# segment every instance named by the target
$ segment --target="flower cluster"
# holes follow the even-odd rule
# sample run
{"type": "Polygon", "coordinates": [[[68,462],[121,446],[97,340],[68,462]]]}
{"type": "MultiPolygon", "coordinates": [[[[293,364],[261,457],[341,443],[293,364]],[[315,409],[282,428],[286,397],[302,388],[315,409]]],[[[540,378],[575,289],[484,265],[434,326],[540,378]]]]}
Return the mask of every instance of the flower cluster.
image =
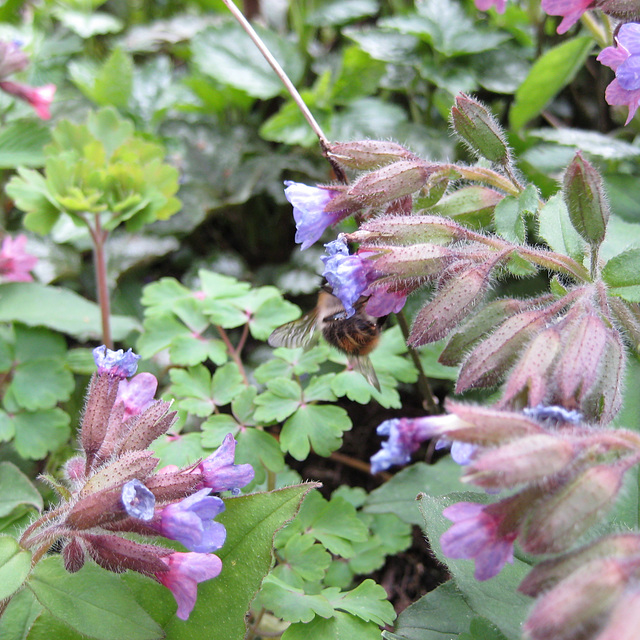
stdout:
{"type": "Polygon", "coordinates": [[[17,43],[0,41],[0,89],[18,98],[27,102],[33,107],[40,118],[49,120],[50,116],[49,108],[57,89],[54,84],[48,84],[40,87],[36,87],[5,79],[9,76],[25,69],[30,62],[17,43]]]}
{"type": "Polygon", "coordinates": [[[176,414],[170,410],[170,403],[152,399],[158,383],[151,374],[142,373],[127,381],[136,371],[139,357],[130,350],[113,351],[103,346],[93,350],[98,371],[90,383],[80,435],[81,454],[67,462],[66,472],[69,488],[64,502],[30,526],[20,539],[23,547],[45,553],[55,540],[63,541],[62,556],[68,572],[79,571],[88,556],[103,568],[116,572],[131,569],[153,578],[171,590],[178,604],[177,617],[187,619],[196,602],[198,583],[216,577],[222,569],[221,559],[211,554],[224,544],[226,533],[224,526],[213,519],[225,509],[223,500],[211,493],[237,489],[253,481],[254,471],[250,464],[234,465],[235,440],[229,433],[219,449],[206,459],[187,468],[166,467],[156,471],[158,460],[148,448],[153,441],[167,431],[175,421],[176,414]],[[181,543],[189,552],[177,552],[159,545],[139,542],[123,537],[120,533],[134,533],[151,537],[161,536],[181,543]]]}

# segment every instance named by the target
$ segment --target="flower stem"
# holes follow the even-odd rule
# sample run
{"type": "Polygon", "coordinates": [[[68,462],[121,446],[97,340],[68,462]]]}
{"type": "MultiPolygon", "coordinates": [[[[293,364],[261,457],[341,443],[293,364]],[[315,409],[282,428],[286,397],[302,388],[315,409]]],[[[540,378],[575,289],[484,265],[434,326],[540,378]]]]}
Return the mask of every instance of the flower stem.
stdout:
{"type": "Polygon", "coordinates": [[[228,354],[236,364],[242,376],[245,385],[249,387],[249,381],[243,364],[236,349],[231,342],[226,331],[218,325],[214,325],[218,333],[225,344],[228,354]]]}
{"type": "Polygon", "coordinates": [[[102,326],[102,341],[108,348],[112,349],[113,345],[110,326],[110,300],[107,279],[105,248],[105,243],[109,233],[101,228],[99,216],[95,216],[95,227],[88,225],[93,242],[94,262],[96,277],[98,300],[101,312],[102,326]]]}

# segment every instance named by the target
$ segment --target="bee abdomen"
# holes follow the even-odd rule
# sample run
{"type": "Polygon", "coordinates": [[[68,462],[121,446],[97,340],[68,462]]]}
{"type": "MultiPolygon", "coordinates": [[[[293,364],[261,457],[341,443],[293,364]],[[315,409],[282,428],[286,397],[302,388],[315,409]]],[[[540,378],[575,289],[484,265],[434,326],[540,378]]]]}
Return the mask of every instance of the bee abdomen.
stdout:
{"type": "Polygon", "coordinates": [[[377,344],[380,333],[380,329],[377,324],[356,316],[355,317],[337,322],[330,322],[325,325],[322,332],[327,341],[349,355],[364,356],[371,352],[377,344]]]}

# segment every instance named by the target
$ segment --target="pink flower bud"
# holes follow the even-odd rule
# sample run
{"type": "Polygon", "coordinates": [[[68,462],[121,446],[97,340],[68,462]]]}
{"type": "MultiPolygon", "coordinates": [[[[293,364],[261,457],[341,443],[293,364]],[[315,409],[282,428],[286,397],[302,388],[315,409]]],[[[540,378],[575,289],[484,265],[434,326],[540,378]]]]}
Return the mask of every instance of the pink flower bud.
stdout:
{"type": "Polygon", "coordinates": [[[129,569],[146,575],[153,576],[158,572],[166,571],[166,565],[163,559],[172,554],[173,550],[153,545],[141,543],[114,535],[102,534],[83,533],[82,538],[92,559],[103,568],[116,573],[121,573],[129,569]]]}
{"type": "Polygon", "coordinates": [[[635,585],[627,590],[618,600],[612,609],[604,628],[597,637],[597,640],[637,640],[640,627],[640,589],[635,585]]]}
{"type": "Polygon", "coordinates": [[[21,234],[13,238],[7,235],[3,238],[0,250],[0,282],[29,282],[34,279],[29,272],[37,265],[38,258],[23,251],[28,240],[25,235],[21,234]]]}
{"type": "Polygon", "coordinates": [[[385,245],[377,246],[376,250],[381,252],[373,261],[375,269],[385,274],[403,277],[410,277],[431,278],[439,274],[455,255],[449,248],[433,244],[413,244],[408,246],[385,245]]]}
{"type": "Polygon", "coordinates": [[[494,489],[510,488],[520,484],[540,481],[563,470],[573,459],[575,455],[574,446],[568,441],[556,436],[543,434],[521,438],[497,448],[481,453],[469,466],[462,480],[485,488],[494,489]]]}
{"type": "Polygon", "coordinates": [[[612,559],[598,559],[585,564],[538,600],[524,626],[525,636],[533,640],[572,640],[578,637],[586,637],[578,634],[586,629],[595,632],[625,590],[630,574],[633,570],[637,571],[637,560],[631,566],[626,560],[612,559]]]}
{"type": "Polygon", "coordinates": [[[623,477],[630,463],[622,462],[614,465],[598,465],[587,469],[578,474],[558,490],[550,493],[530,510],[521,541],[522,548],[529,553],[537,554],[562,552],[571,546],[577,538],[590,528],[613,504],[621,487],[623,477]]]}
{"type": "Polygon", "coordinates": [[[363,170],[368,170],[383,166],[402,159],[416,159],[415,155],[399,144],[391,141],[367,140],[332,143],[328,151],[329,157],[345,167],[363,170]]]}
{"type": "Polygon", "coordinates": [[[487,338],[474,348],[463,364],[456,386],[456,394],[474,387],[488,386],[496,383],[499,379],[515,362],[521,350],[531,339],[547,322],[548,318],[544,311],[533,310],[524,312],[511,317],[506,320],[487,338]]]}
{"type": "Polygon", "coordinates": [[[0,81],[0,89],[27,102],[33,107],[40,118],[47,120],[51,117],[49,109],[50,105],[53,100],[56,90],[56,85],[50,84],[40,87],[33,87],[20,83],[8,81],[0,81]]]}
{"type": "Polygon", "coordinates": [[[401,216],[383,217],[368,221],[362,224],[359,230],[347,236],[350,242],[368,242],[374,240],[382,240],[394,244],[411,244],[432,242],[438,244],[444,244],[453,240],[466,239],[468,235],[468,230],[449,219],[438,216],[420,215],[412,215],[408,216],[401,216]]]}

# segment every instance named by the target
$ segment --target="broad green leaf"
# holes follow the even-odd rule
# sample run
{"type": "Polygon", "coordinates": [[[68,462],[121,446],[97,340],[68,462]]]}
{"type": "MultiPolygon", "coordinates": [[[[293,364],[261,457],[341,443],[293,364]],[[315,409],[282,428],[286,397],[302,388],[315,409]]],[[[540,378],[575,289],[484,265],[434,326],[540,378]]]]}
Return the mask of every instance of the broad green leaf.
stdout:
{"type": "Polygon", "coordinates": [[[374,0],[331,0],[322,4],[320,8],[312,12],[306,16],[306,23],[318,27],[325,27],[329,25],[333,25],[338,26],[357,19],[375,15],[379,11],[378,3],[374,0]]]}
{"type": "Polygon", "coordinates": [[[41,495],[29,479],[21,470],[9,461],[0,462],[0,487],[2,487],[2,493],[0,497],[0,517],[3,517],[11,513],[15,507],[25,504],[31,505],[41,512],[43,505],[43,500],[41,495]]]}
{"type": "Polygon", "coordinates": [[[469,629],[471,621],[475,614],[466,602],[463,595],[456,587],[454,581],[450,580],[425,595],[407,608],[398,616],[393,635],[385,636],[397,640],[442,640],[447,637],[455,638],[469,629]]]}
{"type": "MultiPolygon", "coordinates": [[[[288,452],[297,460],[303,460],[307,458],[312,447],[317,455],[328,456],[340,447],[342,438],[342,433],[351,429],[352,424],[347,413],[343,408],[331,405],[303,405],[284,423],[280,437],[280,441],[283,451],[288,452]]],[[[256,400],[260,399],[260,395],[256,400]]]]}
{"type": "Polygon", "coordinates": [[[295,305],[285,300],[279,297],[271,297],[264,301],[250,316],[249,323],[250,330],[253,337],[259,340],[266,340],[273,331],[280,326],[299,317],[300,313],[299,308],[295,305]]]}
{"type": "Polygon", "coordinates": [[[45,158],[43,148],[50,140],[50,130],[33,119],[15,121],[5,126],[0,134],[0,169],[9,168],[14,169],[19,166],[38,167],[43,166],[45,158]]]}
{"type": "MultiPolygon", "coordinates": [[[[192,42],[193,61],[202,72],[214,78],[219,82],[239,89],[256,98],[266,99],[274,97],[284,91],[284,87],[262,55],[254,46],[237,46],[241,42],[246,42],[246,34],[239,25],[231,22],[217,26],[208,27],[195,36],[192,42]]],[[[272,31],[256,26],[257,31],[269,50],[280,63],[291,80],[294,84],[299,81],[303,70],[303,63],[294,44],[285,40],[272,31]]]]}
{"type": "Polygon", "coordinates": [[[4,599],[8,597],[21,587],[28,575],[31,568],[31,552],[22,549],[18,543],[14,538],[7,536],[0,536],[0,599],[4,599]]]}
{"type": "Polygon", "coordinates": [[[54,451],[68,441],[70,436],[69,415],[60,408],[55,408],[33,412],[21,412],[14,415],[13,419],[15,430],[15,436],[14,445],[19,454],[25,458],[39,460],[45,457],[49,453],[54,451]]]}
{"type": "MultiPolygon", "coordinates": [[[[599,132],[582,129],[565,127],[567,128],[557,128],[535,129],[528,132],[529,136],[550,142],[582,150],[592,156],[597,156],[609,160],[620,160],[630,158],[636,158],[638,153],[638,146],[599,132]]],[[[563,160],[562,165],[566,165],[573,155],[567,155],[563,160]]]]}
{"type": "Polygon", "coordinates": [[[97,73],[94,84],[89,97],[101,106],[111,105],[122,108],[126,106],[131,96],[133,75],[133,60],[120,49],[114,49],[97,73]]]}
{"type": "Polygon", "coordinates": [[[230,362],[216,369],[212,379],[212,395],[214,403],[218,406],[223,406],[228,404],[246,388],[246,384],[236,362],[230,362]]]}
{"type": "MultiPolygon", "coordinates": [[[[612,289],[612,293],[616,293],[616,289],[623,291],[627,288],[636,287],[640,287],[640,248],[631,248],[610,259],[605,265],[602,272],[603,278],[612,289]]],[[[618,294],[625,297],[622,293],[618,294]]]]}
{"type": "Polygon", "coordinates": [[[203,449],[201,442],[201,434],[197,431],[169,437],[163,436],[155,441],[150,448],[156,456],[160,458],[160,466],[173,465],[181,467],[186,467],[194,463],[199,459],[206,457],[206,453],[203,449]]]}
{"type": "Polygon", "coordinates": [[[133,599],[130,591],[120,577],[91,564],[86,564],[78,573],[70,574],[65,571],[60,556],[54,556],[41,561],[35,568],[29,581],[28,585],[43,606],[55,616],[80,633],[99,640],[112,640],[117,637],[133,640],[155,640],[163,637],[163,631],[154,621],[133,599]]]}
{"type": "Polygon", "coordinates": [[[168,640],[226,640],[245,637],[245,615],[255,594],[272,564],[272,547],[274,532],[295,515],[305,494],[313,488],[314,484],[306,484],[265,493],[226,499],[226,511],[216,518],[226,526],[227,536],[225,544],[217,553],[223,563],[222,573],[216,578],[199,584],[197,603],[187,622],[173,618],[165,628],[168,640]]]}
{"type": "Polygon", "coordinates": [[[454,491],[474,489],[459,482],[462,474],[461,467],[448,457],[440,460],[434,465],[427,465],[423,463],[416,463],[395,474],[392,479],[370,493],[362,511],[369,513],[393,513],[405,522],[412,524],[422,524],[423,520],[415,499],[417,495],[423,492],[433,496],[442,496],[454,491]]]}
{"type": "Polygon", "coordinates": [[[29,589],[24,589],[12,597],[7,606],[0,620],[0,636],[5,640],[25,640],[33,626],[34,622],[42,612],[43,608],[29,589]]]}
{"type": "Polygon", "coordinates": [[[84,39],[88,39],[96,35],[101,35],[109,33],[117,33],[121,31],[124,25],[119,19],[112,15],[98,11],[89,12],[83,11],[77,11],[65,8],[54,9],[56,17],[60,20],[60,22],[84,39]]]}
{"type": "Polygon", "coordinates": [[[495,206],[494,213],[494,222],[497,233],[507,240],[514,243],[521,244],[524,242],[526,234],[524,222],[517,197],[506,196],[495,206]]]}
{"type": "Polygon", "coordinates": [[[516,93],[515,101],[512,106],[509,115],[511,126],[516,130],[520,129],[541,112],[552,98],[565,86],[570,83],[590,53],[594,45],[593,39],[588,35],[571,39],[562,43],[546,52],[535,62],[526,79],[520,86],[516,93]]]}
{"type": "Polygon", "coordinates": [[[278,442],[272,435],[258,429],[249,428],[237,434],[237,439],[238,443],[236,451],[236,460],[245,463],[251,463],[256,473],[256,480],[258,480],[258,476],[263,476],[262,467],[277,474],[285,468],[284,457],[278,442]]]}
{"type": "Polygon", "coordinates": [[[285,419],[297,410],[301,403],[302,393],[301,387],[294,381],[286,378],[275,378],[267,383],[268,390],[255,398],[255,403],[258,407],[255,413],[255,419],[259,422],[270,422],[274,420],[281,421],[285,419]]]}
{"type": "Polygon", "coordinates": [[[31,411],[52,408],[60,401],[68,400],[75,386],[73,376],[65,366],[65,362],[55,358],[47,357],[33,359],[21,364],[16,367],[9,387],[16,401],[24,408],[31,411]]]}
{"type": "Polygon", "coordinates": [[[324,547],[316,542],[313,536],[306,534],[300,535],[293,535],[287,542],[280,552],[285,562],[295,574],[304,580],[312,582],[320,581],[323,577],[327,568],[331,563],[331,556],[324,547]]]}
{"type": "Polygon", "coordinates": [[[582,264],[586,244],[572,225],[570,221],[567,209],[561,194],[554,194],[539,211],[539,222],[538,233],[553,250],[562,254],[571,257],[582,264]]]}
{"type": "MultiPolygon", "coordinates": [[[[83,341],[90,339],[101,340],[102,332],[99,307],[70,290],[56,287],[46,286],[32,282],[30,283],[9,283],[0,285],[0,322],[18,321],[30,326],[44,326],[78,338],[83,341]]],[[[116,340],[122,340],[132,331],[139,329],[137,321],[129,317],[112,315],[111,320],[112,337],[116,340]]]]}
{"type": "Polygon", "coordinates": [[[347,104],[355,99],[372,95],[377,91],[381,78],[386,74],[386,65],[382,62],[376,60],[357,46],[351,46],[344,50],[339,74],[332,87],[332,96],[335,104],[347,104]]]}

